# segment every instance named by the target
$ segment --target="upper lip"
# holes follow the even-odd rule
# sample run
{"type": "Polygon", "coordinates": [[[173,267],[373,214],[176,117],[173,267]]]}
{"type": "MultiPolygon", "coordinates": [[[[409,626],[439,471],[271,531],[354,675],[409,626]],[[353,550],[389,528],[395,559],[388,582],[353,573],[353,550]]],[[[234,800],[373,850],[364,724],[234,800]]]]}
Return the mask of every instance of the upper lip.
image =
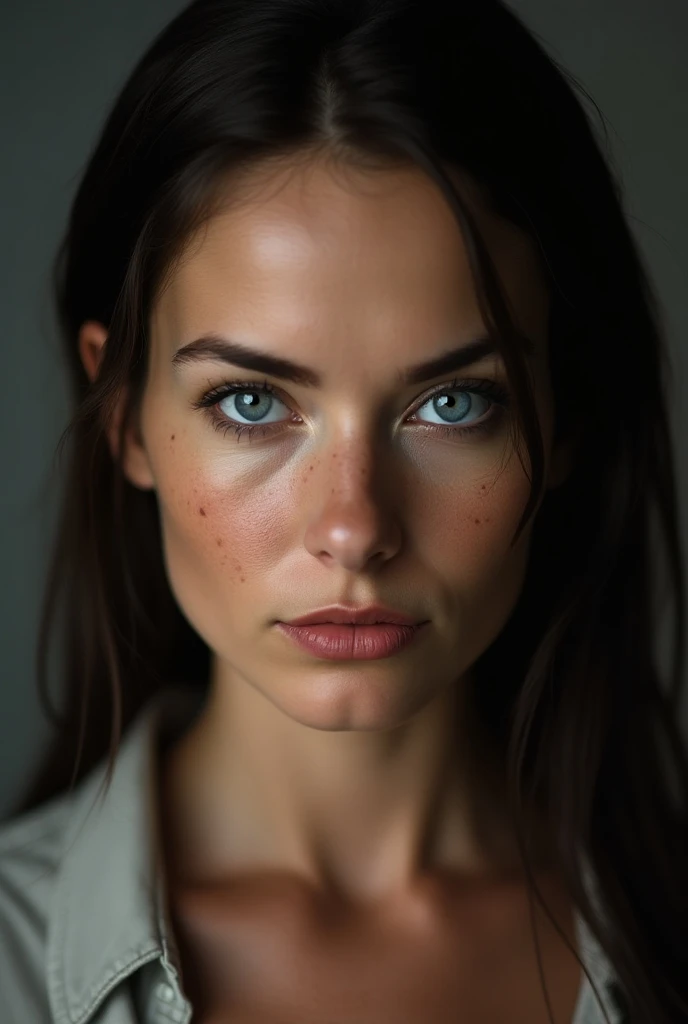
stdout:
{"type": "Polygon", "coordinates": [[[289,620],[284,620],[287,624],[296,625],[305,625],[323,623],[360,624],[392,623],[413,626],[420,624],[421,620],[416,617],[378,605],[369,606],[365,608],[356,608],[337,605],[311,612],[297,618],[289,620]]]}

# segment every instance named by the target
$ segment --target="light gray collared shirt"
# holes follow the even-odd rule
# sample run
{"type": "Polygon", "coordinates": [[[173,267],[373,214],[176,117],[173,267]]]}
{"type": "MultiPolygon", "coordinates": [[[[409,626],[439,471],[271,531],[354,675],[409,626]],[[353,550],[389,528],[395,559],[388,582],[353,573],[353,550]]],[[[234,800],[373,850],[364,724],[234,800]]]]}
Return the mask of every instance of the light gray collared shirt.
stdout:
{"type": "MultiPolygon", "coordinates": [[[[157,743],[183,731],[200,708],[202,696],[191,688],[171,687],[155,695],[124,733],[109,794],[95,806],[107,770],[104,759],[68,794],[60,795],[35,809],[0,825],[0,1024],[190,1024],[193,1009],[181,989],[179,962],[164,898],[164,877],[157,854],[156,805],[157,743]]],[[[621,1017],[609,989],[613,977],[609,963],[581,918],[576,915],[579,953],[594,980],[611,1024],[621,1024],[621,1017]]],[[[604,1024],[605,1020],[589,982],[583,979],[572,1024],[604,1024]]]]}

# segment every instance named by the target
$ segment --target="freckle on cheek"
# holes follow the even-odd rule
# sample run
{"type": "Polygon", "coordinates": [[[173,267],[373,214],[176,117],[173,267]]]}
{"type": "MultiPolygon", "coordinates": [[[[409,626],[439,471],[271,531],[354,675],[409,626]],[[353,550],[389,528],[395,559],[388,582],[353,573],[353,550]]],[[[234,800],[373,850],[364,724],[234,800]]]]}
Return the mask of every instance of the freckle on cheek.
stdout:
{"type": "Polygon", "coordinates": [[[206,516],[205,510],[201,507],[200,506],[199,511],[200,515],[204,517],[206,516]]]}

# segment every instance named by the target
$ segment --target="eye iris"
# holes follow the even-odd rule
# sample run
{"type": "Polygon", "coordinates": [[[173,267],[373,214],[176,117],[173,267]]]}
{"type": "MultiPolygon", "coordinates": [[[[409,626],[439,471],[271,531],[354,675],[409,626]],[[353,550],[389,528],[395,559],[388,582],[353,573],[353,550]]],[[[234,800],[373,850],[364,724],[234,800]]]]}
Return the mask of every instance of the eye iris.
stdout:
{"type": "Polygon", "coordinates": [[[452,395],[446,394],[437,397],[433,401],[437,411],[448,412],[451,414],[450,422],[455,422],[461,419],[466,413],[471,403],[469,394],[465,392],[460,392],[458,400],[452,395]]]}
{"type": "Polygon", "coordinates": [[[242,416],[251,419],[258,419],[261,413],[266,411],[259,408],[261,401],[272,401],[271,396],[267,395],[263,395],[258,392],[255,391],[251,392],[244,392],[234,396],[238,409],[242,416]]]}

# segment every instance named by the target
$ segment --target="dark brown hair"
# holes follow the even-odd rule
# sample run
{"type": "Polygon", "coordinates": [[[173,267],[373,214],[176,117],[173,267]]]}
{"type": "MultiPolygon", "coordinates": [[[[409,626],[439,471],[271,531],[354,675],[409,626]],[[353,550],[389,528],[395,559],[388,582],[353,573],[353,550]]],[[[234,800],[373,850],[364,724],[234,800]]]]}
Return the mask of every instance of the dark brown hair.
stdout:
{"type": "MultiPolygon", "coordinates": [[[[44,601],[38,661],[38,687],[55,736],[14,813],[23,813],[67,791],[109,753],[108,785],[122,732],[154,692],[177,679],[207,686],[210,654],[173,599],[164,566],[156,494],[132,487],[113,458],[104,433],[118,397],[126,388],[126,421],[135,419],[146,382],[149,314],[164,280],[194,229],[213,213],[220,189],[241,172],[250,177],[273,160],[297,159],[319,152],[372,167],[407,163],[422,168],[444,193],[468,246],[480,302],[516,395],[517,422],[530,458],[532,493],[519,532],[533,513],[543,486],[543,447],[526,362],[490,257],[453,177],[456,169],[479,181],[494,210],[527,232],[541,256],[551,298],[549,349],[558,438],[577,437],[575,467],[566,482],[546,495],[537,515],[525,588],[504,630],[475,665],[475,709],[504,757],[513,813],[531,796],[547,816],[575,903],[610,959],[629,1021],[667,1024],[688,1017],[688,756],[677,724],[684,659],[684,584],[667,395],[671,370],[655,296],[627,223],[621,193],[570,75],[561,70],[510,10],[493,0],[197,0],[171,21],[143,56],[117,98],[80,183],[56,265],[56,297],[75,411],[58,449],[69,446],[61,518],[44,601]],[[99,376],[90,384],[78,355],[77,332],[86,319],[101,321],[109,332],[99,376]],[[48,649],[52,634],[60,639],[59,711],[48,702],[48,649]],[[674,607],[672,663],[664,679],[658,663],[657,635],[674,607]],[[600,900],[592,901],[582,879],[589,868],[600,900]]],[[[534,885],[524,833],[519,841],[530,885],[534,885]]]]}

